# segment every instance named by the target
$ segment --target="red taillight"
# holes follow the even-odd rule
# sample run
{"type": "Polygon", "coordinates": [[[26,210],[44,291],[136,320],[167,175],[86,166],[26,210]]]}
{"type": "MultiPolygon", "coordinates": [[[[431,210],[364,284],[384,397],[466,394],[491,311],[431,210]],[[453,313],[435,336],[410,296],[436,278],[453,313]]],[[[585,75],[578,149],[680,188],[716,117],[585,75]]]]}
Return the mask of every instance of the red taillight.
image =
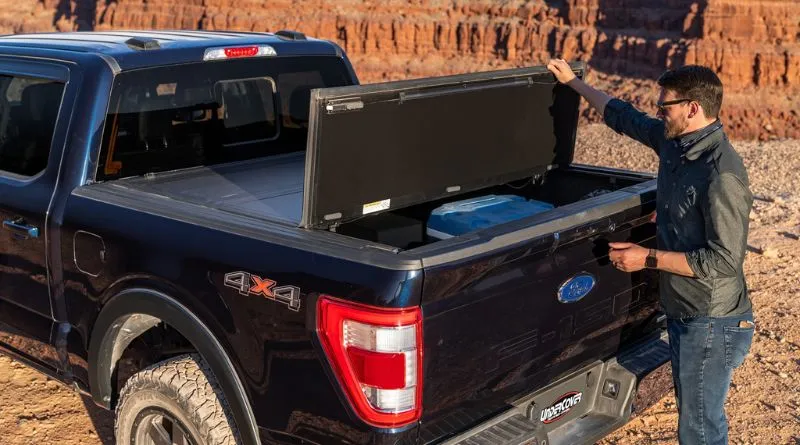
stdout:
{"type": "Polygon", "coordinates": [[[356,413],[366,422],[372,425],[385,428],[399,427],[419,420],[421,415],[422,381],[422,319],[420,308],[400,309],[385,309],[349,303],[324,296],[319,299],[317,328],[322,345],[338,379],[356,413]]]}
{"type": "Polygon", "coordinates": [[[363,384],[382,389],[401,389],[405,387],[405,365],[406,359],[405,354],[400,353],[394,354],[381,353],[364,350],[354,347],[348,347],[347,352],[348,358],[358,381],[363,384]]]}
{"type": "Polygon", "coordinates": [[[247,47],[223,48],[226,58],[248,57],[252,57],[256,55],[259,49],[258,46],[251,46],[247,47]]]}

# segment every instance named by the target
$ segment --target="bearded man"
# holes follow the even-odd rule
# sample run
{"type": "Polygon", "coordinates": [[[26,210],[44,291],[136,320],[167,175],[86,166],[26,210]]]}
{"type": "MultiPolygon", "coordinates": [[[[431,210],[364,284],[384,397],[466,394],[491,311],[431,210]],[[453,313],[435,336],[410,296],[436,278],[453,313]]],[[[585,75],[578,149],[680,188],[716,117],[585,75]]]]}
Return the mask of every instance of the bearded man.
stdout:
{"type": "Polygon", "coordinates": [[[728,426],[724,406],[734,369],[742,364],[751,346],[755,326],[743,268],[753,198],[743,162],[730,143],[719,119],[723,90],[721,81],[711,69],[695,64],[664,72],[657,81],[661,89],[654,118],[634,108],[631,104],[612,98],[577,78],[563,59],[550,61],[548,67],[558,81],[571,87],[597,109],[609,127],[654,149],[659,159],[657,186],[657,249],[649,249],[630,243],[610,243],[609,257],[615,268],[632,273],[647,267],[660,270],[660,303],[667,317],[673,379],[679,415],[678,439],[681,445],[727,444],[728,426]]]}

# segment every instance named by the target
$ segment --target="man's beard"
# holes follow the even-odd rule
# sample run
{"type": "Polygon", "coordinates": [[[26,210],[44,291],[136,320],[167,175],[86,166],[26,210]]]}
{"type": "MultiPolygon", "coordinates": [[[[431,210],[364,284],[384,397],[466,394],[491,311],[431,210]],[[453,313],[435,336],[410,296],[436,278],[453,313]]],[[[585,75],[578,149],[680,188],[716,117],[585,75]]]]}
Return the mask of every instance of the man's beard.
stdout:
{"type": "Polygon", "coordinates": [[[664,120],[665,125],[664,134],[666,139],[670,140],[676,138],[684,132],[689,125],[688,120],[684,115],[678,119],[673,119],[671,122],[664,120]]]}

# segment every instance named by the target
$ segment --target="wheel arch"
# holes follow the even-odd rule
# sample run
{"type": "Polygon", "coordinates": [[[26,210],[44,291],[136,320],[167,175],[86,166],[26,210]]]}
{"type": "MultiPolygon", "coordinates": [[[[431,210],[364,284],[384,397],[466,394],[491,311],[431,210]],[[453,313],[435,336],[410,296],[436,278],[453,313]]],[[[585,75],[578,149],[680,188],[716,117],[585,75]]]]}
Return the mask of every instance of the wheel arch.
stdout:
{"type": "Polygon", "coordinates": [[[219,340],[201,319],[187,307],[165,292],[144,287],[133,287],[121,291],[108,300],[99,314],[92,330],[89,348],[89,383],[91,395],[96,404],[112,410],[117,402],[113,381],[120,357],[130,343],[149,329],[160,323],[165,323],[188,340],[211,369],[229,406],[234,421],[244,443],[260,445],[257,424],[243,383],[232,361],[219,340]]]}

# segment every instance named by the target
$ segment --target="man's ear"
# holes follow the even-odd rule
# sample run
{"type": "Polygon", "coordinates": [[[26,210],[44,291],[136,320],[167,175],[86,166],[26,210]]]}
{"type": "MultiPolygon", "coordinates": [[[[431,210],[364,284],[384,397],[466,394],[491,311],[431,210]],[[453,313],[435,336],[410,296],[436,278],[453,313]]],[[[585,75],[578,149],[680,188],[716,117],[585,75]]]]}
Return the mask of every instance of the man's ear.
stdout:
{"type": "Polygon", "coordinates": [[[701,106],[698,102],[693,101],[689,103],[689,105],[690,109],[688,118],[692,118],[699,115],[703,115],[704,114],[701,106]]]}

